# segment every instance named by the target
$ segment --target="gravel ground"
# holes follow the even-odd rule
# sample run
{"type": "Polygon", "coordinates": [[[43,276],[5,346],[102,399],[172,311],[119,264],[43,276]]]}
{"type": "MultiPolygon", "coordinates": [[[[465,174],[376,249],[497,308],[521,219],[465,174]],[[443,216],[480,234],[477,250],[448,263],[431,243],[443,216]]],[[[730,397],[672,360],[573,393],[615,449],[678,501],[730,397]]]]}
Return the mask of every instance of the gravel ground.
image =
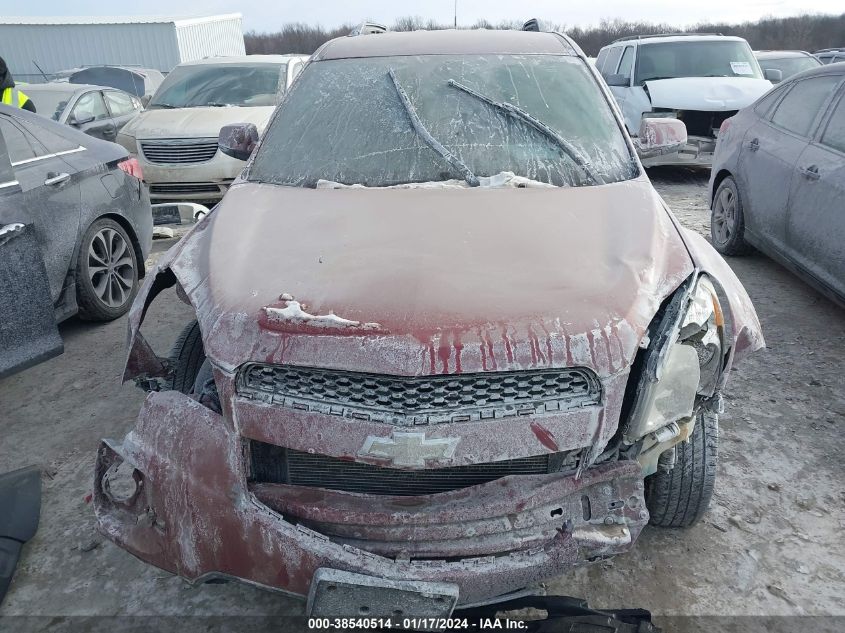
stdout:
{"type": "MultiPolygon", "coordinates": [[[[845,524],[845,478],[841,464],[845,402],[842,353],[845,348],[845,313],[778,265],[759,254],[729,261],[752,296],[769,346],[736,369],[726,395],[728,408],[721,421],[720,472],[713,504],[701,523],[687,531],[646,529],[632,552],[604,563],[565,574],[548,584],[552,592],[587,597],[594,607],[645,607],[658,616],[689,615],[845,615],[845,549],[840,538],[845,524]]],[[[120,386],[117,379],[124,356],[125,321],[95,326],[74,319],[61,325],[65,354],[0,382],[0,473],[34,463],[43,467],[43,506],[39,532],[25,549],[9,594],[0,610],[1,616],[42,615],[37,628],[50,628],[74,615],[277,615],[301,613],[302,602],[241,584],[189,586],[178,578],[144,564],[95,535],[92,511],[84,499],[91,486],[94,456],[99,437],[121,438],[132,426],[143,394],[131,385],[120,386]]],[[[705,172],[664,169],[651,172],[655,185],[685,226],[709,234],[705,172]]],[[[155,349],[166,350],[192,313],[173,295],[154,302],[144,328],[155,349]]],[[[21,630],[22,620],[0,617],[0,629],[21,630]]],[[[173,242],[156,242],[155,258],[173,242]]]]}

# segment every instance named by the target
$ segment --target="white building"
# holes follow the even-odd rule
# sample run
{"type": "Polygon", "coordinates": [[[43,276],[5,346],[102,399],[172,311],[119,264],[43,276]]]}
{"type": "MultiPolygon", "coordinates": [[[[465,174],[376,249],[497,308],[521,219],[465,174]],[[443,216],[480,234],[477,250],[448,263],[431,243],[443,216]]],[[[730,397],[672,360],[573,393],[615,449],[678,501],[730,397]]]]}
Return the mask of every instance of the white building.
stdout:
{"type": "Polygon", "coordinates": [[[43,82],[42,72],[49,76],[61,70],[94,65],[133,66],[156,69],[166,73],[179,63],[213,56],[245,54],[241,13],[188,18],[133,16],[129,17],[0,17],[0,52],[17,81],[43,82]]]}

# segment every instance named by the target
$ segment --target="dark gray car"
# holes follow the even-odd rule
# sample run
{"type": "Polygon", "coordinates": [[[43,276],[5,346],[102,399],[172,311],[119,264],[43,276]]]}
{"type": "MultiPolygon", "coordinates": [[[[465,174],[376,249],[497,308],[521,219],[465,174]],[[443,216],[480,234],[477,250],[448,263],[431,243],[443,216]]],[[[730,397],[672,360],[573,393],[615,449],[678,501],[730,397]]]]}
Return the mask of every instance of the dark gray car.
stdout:
{"type": "Polygon", "coordinates": [[[764,51],[755,51],[754,54],[764,72],[771,70],[776,70],[781,72],[781,79],[776,81],[771,79],[772,83],[778,83],[800,72],[818,67],[822,65],[821,61],[806,51],[794,50],[768,50],[764,51]]]}
{"type": "Polygon", "coordinates": [[[25,111],[0,105],[0,300],[0,377],[63,352],[56,324],[75,314],[87,320],[104,321],[115,319],[127,311],[139,287],[139,278],[144,276],[144,262],[152,243],[152,219],[149,198],[141,182],[137,164],[120,145],[97,140],[76,130],[25,111]]]}
{"type": "Polygon", "coordinates": [[[711,231],[714,247],[723,254],[736,255],[745,252],[751,244],[804,277],[828,296],[845,305],[845,172],[845,64],[832,64],[803,72],[780,84],[755,103],[724,122],[720,131],[710,181],[711,231]]]}
{"type": "Polygon", "coordinates": [[[60,123],[70,125],[91,136],[105,140],[114,141],[118,131],[144,108],[139,98],[121,90],[99,86],[57,82],[54,83],[26,85],[25,92],[33,102],[38,113],[60,123]]]}

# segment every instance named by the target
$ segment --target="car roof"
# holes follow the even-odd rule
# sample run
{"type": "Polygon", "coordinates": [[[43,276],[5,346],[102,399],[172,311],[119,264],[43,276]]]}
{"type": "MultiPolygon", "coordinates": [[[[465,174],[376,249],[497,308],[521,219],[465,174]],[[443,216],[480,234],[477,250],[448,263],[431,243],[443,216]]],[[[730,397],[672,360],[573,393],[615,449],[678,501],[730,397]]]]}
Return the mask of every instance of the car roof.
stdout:
{"type": "Polygon", "coordinates": [[[420,55],[482,55],[489,54],[576,55],[576,51],[565,38],[555,33],[509,30],[488,30],[484,29],[462,30],[422,30],[410,32],[392,32],[336,38],[323,45],[311,58],[315,61],[351,58],[420,55]]]}
{"type": "Polygon", "coordinates": [[[78,92],[82,92],[94,89],[99,90],[113,90],[120,91],[119,89],[107,86],[102,86],[87,84],[78,84],[66,82],[49,82],[40,84],[28,84],[22,89],[24,93],[30,92],[34,93],[43,92],[61,92],[71,94],[78,92]]]}
{"type": "Polygon", "coordinates": [[[762,50],[753,52],[758,59],[779,59],[805,57],[812,57],[812,55],[806,51],[796,50],[762,50]]]}
{"type": "Polygon", "coordinates": [[[227,56],[211,57],[183,62],[178,66],[211,65],[245,63],[258,63],[277,64],[286,63],[295,58],[304,57],[308,55],[257,55],[227,56]]]}
{"type": "Polygon", "coordinates": [[[685,34],[676,34],[631,36],[620,38],[605,46],[630,44],[639,45],[657,43],[673,42],[720,41],[746,41],[744,38],[736,36],[729,36],[717,34],[693,34],[695,33],[685,34]]]}

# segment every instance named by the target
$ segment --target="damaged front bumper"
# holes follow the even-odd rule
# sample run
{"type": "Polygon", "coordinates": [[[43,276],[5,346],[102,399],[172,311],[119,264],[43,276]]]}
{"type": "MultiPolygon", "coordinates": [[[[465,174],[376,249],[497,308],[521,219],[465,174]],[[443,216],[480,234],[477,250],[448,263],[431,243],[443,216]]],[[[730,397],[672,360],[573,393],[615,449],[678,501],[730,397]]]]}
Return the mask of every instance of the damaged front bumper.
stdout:
{"type": "Polygon", "coordinates": [[[561,573],[567,568],[627,551],[647,522],[641,469],[635,462],[616,462],[589,467],[579,476],[566,472],[506,477],[475,486],[427,496],[380,496],[301,486],[249,482],[245,441],[228,420],[178,392],[149,393],[136,427],[121,444],[104,441],[97,457],[94,502],[101,533],[143,560],[197,583],[215,577],[230,577],[305,597],[319,569],[334,569],[387,580],[449,583],[458,590],[458,604],[481,604],[561,573]]]}
{"type": "Polygon", "coordinates": [[[711,166],[716,144],[716,137],[688,136],[686,145],[677,151],[648,158],[640,160],[645,168],[663,165],[711,166]]]}

